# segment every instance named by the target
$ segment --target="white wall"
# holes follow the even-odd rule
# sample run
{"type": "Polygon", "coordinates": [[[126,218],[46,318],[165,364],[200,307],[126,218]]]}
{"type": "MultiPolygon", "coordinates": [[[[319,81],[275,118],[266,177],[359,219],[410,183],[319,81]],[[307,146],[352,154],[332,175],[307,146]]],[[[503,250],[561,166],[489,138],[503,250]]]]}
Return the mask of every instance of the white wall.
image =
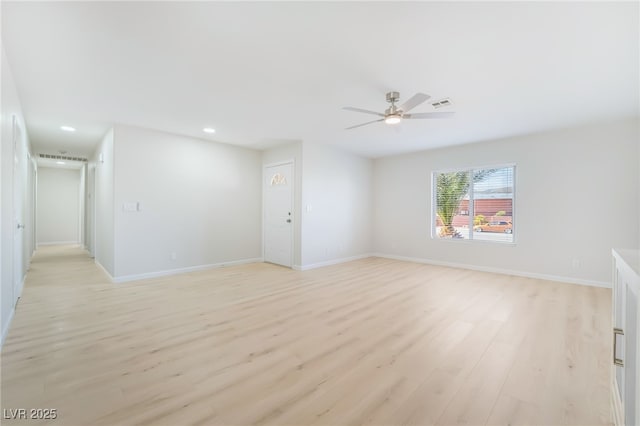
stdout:
{"type": "Polygon", "coordinates": [[[1,309],[0,322],[3,342],[13,315],[16,302],[21,294],[23,280],[30,256],[33,251],[33,194],[32,177],[36,169],[30,158],[30,147],[20,103],[11,71],[3,47],[1,51],[1,109],[0,190],[0,288],[1,309]],[[12,125],[14,116],[21,131],[17,133],[18,159],[15,176],[14,175],[14,137],[12,125]],[[19,248],[13,243],[17,222],[24,224],[26,228],[18,233],[19,248]],[[19,218],[13,213],[20,210],[19,218]]]}
{"type": "Polygon", "coordinates": [[[91,257],[95,257],[95,236],[96,232],[95,227],[95,178],[97,165],[95,161],[92,161],[85,165],[85,188],[84,199],[85,203],[84,214],[84,245],[91,257]]]}
{"type": "Polygon", "coordinates": [[[70,243],[80,243],[80,191],[81,177],[80,170],[46,167],[40,167],[38,171],[38,177],[37,194],[38,198],[37,209],[37,244],[70,243]]]}
{"type": "Polygon", "coordinates": [[[91,165],[95,167],[95,220],[94,224],[95,228],[95,241],[94,243],[95,251],[94,255],[96,263],[100,264],[112,277],[114,273],[114,162],[114,131],[112,128],[104,137],[94,155],[91,165]]]}
{"type": "Polygon", "coordinates": [[[346,259],[365,256],[371,252],[372,236],[372,218],[373,196],[372,190],[373,168],[373,161],[324,144],[309,143],[305,141],[303,146],[302,195],[302,269],[333,263],[346,259]]]}
{"type": "Polygon", "coordinates": [[[262,160],[263,166],[294,160],[294,199],[293,212],[294,238],[294,245],[293,249],[294,255],[294,265],[298,266],[301,265],[301,239],[302,219],[301,214],[302,192],[302,172],[303,168],[302,159],[302,142],[295,142],[282,145],[268,149],[262,152],[262,160]]]}
{"type": "Polygon", "coordinates": [[[374,247],[379,254],[496,270],[510,271],[520,274],[562,279],[567,281],[605,285],[610,282],[611,247],[639,248],[639,123],[635,119],[618,122],[423,152],[375,160],[374,186],[375,190],[374,247]],[[516,163],[515,226],[516,245],[491,244],[478,242],[433,240],[430,236],[431,212],[431,172],[439,170],[504,164],[516,163]],[[574,268],[574,258],[580,265],[574,268]]]}
{"type": "Polygon", "coordinates": [[[125,126],[115,126],[115,277],[119,280],[155,275],[163,271],[177,271],[226,263],[261,260],[262,246],[261,230],[262,216],[261,193],[262,156],[259,151],[155,131],[125,126]],[[123,211],[125,203],[135,205],[140,202],[141,210],[136,212],[123,211]]]}
{"type": "Polygon", "coordinates": [[[78,201],[79,199],[78,212],[78,231],[79,237],[78,241],[86,248],[86,237],[85,233],[86,229],[85,219],[86,211],[86,164],[78,170],[79,174],[78,201]]]}
{"type": "Polygon", "coordinates": [[[29,153],[28,155],[25,197],[23,201],[25,208],[25,231],[24,258],[27,262],[27,267],[30,266],[31,260],[37,246],[37,221],[36,217],[37,195],[37,180],[38,168],[36,158],[29,153]]]}

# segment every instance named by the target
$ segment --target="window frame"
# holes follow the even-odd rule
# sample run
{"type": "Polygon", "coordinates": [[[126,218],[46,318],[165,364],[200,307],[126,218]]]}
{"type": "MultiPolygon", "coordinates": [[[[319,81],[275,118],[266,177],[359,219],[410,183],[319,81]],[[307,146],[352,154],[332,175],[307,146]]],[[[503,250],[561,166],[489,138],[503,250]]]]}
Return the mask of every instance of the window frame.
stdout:
{"type": "MultiPolygon", "coordinates": [[[[456,168],[439,169],[431,171],[431,209],[430,232],[432,240],[465,243],[481,244],[486,243],[490,244],[511,245],[516,245],[516,239],[516,195],[517,167],[515,163],[500,163],[500,164],[485,166],[472,166],[456,168]],[[473,225],[470,229],[470,238],[441,238],[437,236],[436,225],[437,217],[436,174],[442,173],[471,172],[475,170],[490,169],[499,169],[502,168],[513,168],[513,186],[512,209],[512,217],[511,221],[512,225],[512,241],[477,240],[473,238],[473,225]]],[[[473,184],[471,184],[469,194],[469,216],[471,226],[475,217],[475,208],[473,200],[473,184]]]]}

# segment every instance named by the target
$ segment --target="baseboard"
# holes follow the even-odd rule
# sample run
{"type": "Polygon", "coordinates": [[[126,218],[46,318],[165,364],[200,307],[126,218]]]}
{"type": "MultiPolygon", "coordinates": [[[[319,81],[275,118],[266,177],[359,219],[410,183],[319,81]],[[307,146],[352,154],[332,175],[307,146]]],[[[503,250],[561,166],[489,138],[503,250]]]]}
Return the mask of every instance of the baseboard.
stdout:
{"type": "Polygon", "coordinates": [[[611,284],[607,282],[552,275],[498,268],[473,265],[451,262],[447,262],[429,259],[401,256],[382,253],[374,253],[372,256],[397,260],[441,266],[457,268],[509,275],[519,276],[529,278],[539,279],[596,287],[611,288],[611,284]]]}
{"type": "Polygon", "coordinates": [[[111,275],[106,269],[98,260],[94,258],[94,262],[103,273],[108,277],[111,282],[115,282],[113,277],[111,275]]]}
{"type": "MultiPolygon", "coordinates": [[[[607,282],[603,282],[592,280],[588,280],[559,276],[506,269],[481,266],[419,258],[380,253],[368,253],[366,254],[336,259],[305,265],[293,265],[292,269],[300,271],[305,271],[318,268],[357,260],[370,257],[377,257],[441,266],[465,269],[516,276],[590,286],[606,288],[611,288],[611,284],[607,282]]],[[[112,277],[109,273],[99,262],[95,262],[114,283],[121,283],[125,282],[159,277],[218,268],[228,266],[263,262],[264,258],[250,258],[232,261],[152,272],[115,277],[112,277]]]]}
{"type": "Polygon", "coordinates": [[[25,285],[28,272],[27,270],[22,278],[22,280],[19,286],[19,289],[18,294],[14,302],[14,309],[17,304],[18,301],[21,297],[24,290],[24,287],[25,285]]]}
{"type": "Polygon", "coordinates": [[[3,325],[2,328],[2,332],[0,344],[0,348],[2,347],[4,343],[8,333],[10,326],[15,314],[15,307],[16,306],[12,307],[11,311],[6,321],[3,325]]]}
{"type": "Polygon", "coordinates": [[[359,255],[343,258],[339,258],[307,265],[295,265],[292,267],[294,270],[303,271],[337,264],[344,263],[361,259],[368,258],[374,256],[368,253],[366,254],[359,255]]]}
{"type": "Polygon", "coordinates": [[[40,242],[36,243],[36,247],[42,246],[59,245],[78,245],[82,244],[78,241],[57,241],[55,242],[40,242]]]}
{"type": "Polygon", "coordinates": [[[114,283],[120,283],[138,280],[174,275],[191,272],[213,269],[230,266],[253,263],[259,263],[264,261],[263,258],[250,258],[246,259],[243,259],[218,263],[188,267],[145,273],[115,277],[111,278],[114,283]]]}
{"type": "Polygon", "coordinates": [[[27,275],[26,272],[19,287],[19,293],[16,299],[13,303],[11,310],[6,322],[2,324],[2,334],[0,338],[0,349],[3,345],[9,330],[12,321],[15,315],[16,308],[19,300],[20,300],[24,287],[26,280],[27,275]]]}

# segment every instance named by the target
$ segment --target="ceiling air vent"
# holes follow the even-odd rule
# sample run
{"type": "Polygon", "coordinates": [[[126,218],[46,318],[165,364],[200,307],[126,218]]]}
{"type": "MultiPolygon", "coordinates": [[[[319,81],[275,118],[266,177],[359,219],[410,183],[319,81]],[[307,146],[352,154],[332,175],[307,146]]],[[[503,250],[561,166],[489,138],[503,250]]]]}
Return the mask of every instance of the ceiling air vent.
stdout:
{"type": "Polygon", "coordinates": [[[452,105],[452,101],[448,98],[446,98],[432,103],[432,106],[437,109],[439,108],[451,106],[452,105]]]}
{"type": "Polygon", "coordinates": [[[89,161],[85,158],[77,157],[73,157],[64,155],[60,155],[46,154],[41,153],[37,155],[41,158],[45,158],[49,159],[62,160],[75,161],[86,162],[89,161]]]}

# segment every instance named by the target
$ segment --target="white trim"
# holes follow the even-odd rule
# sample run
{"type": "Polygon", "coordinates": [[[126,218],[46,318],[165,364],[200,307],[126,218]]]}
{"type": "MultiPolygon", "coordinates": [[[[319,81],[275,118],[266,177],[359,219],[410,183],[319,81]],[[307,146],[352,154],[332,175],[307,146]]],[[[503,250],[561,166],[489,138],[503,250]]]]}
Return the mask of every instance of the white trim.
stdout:
{"type": "MultiPolygon", "coordinates": [[[[433,237],[433,239],[438,241],[438,243],[442,242],[444,244],[466,244],[477,245],[488,244],[492,246],[500,245],[501,246],[508,246],[515,247],[518,245],[514,242],[503,241],[497,240],[480,240],[476,239],[454,238],[445,238],[433,237]]],[[[501,234],[499,235],[510,235],[508,234],[501,234]]]]}
{"type": "Polygon", "coordinates": [[[81,246],[81,242],[79,241],[57,241],[53,242],[38,242],[36,246],[38,247],[41,246],[60,245],[76,245],[81,246]]]}
{"type": "Polygon", "coordinates": [[[263,258],[250,258],[244,259],[217,263],[181,268],[138,274],[129,275],[111,278],[112,282],[117,283],[160,277],[180,274],[190,272],[200,271],[237,265],[263,262],[263,258]]]}
{"type": "Polygon", "coordinates": [[[508,162],[504,163],[496,163],[488,165],[465,166],[450,168],[433,170],[430,172],[435,173],[448,173],[464,171],[479,169],[491,169],[511,167],[515,167],[517,164],[514,162],[508,162]]]}
{"type": "MultiPolygon", "coordinates": [[[[612,388],[610,393],[611,395],[611,404],[612,418],[614,426],[624,426],[624,413],[619,393],[618,394],[617,380],[614,373],[611,384],[612,388]]],[[[615,366],[613,370],[615,374],[615,366]]]]}
{"type": "Polygon", "coordinates": [[[19,286],[17,298],[16,296],[14,302],[14,309],[16,305],[17,307],[17,303],[19,299],[20,299],[23,292],[26,281],[27,276],[27,272],[26,271],[19,286]]]}
{"type": "Polygon", "coordinates": [[[11,311],[6,321],[3,325],[2,333],[0,343],[0,348],[2,347],[4,343],[8,333],[9,329],[10,326],[15,314],[15,307],[16,306],[12,307],[11,311]]]}
{"type": "Polygon", "coordinates": [[[25,274],[19,287],[19,293],[13,302],[13,307],[12,305],[11,311],[7,319],[5,324],[3,324],[2,334],[0,338],[0,348],[1,348],[9,331],[10,325],[14,317],[16,308],[19,300],[23,291],[26,280],[27,273],[25,274]]]}
{"type": "Polygon", "coordinates": [[[307,265],[294,265],[293,268],[294,270],[303,271],[333,265],[362,259],[372,257],[375,255],[368,253],[366,254],[359,255],[343,258],[339,258],[307,265]]]}
{"type": "Polygon", "coordinates": [[[94,262],[103,273],[105,273],[111,282],[114,282],[114,278],[111,275],[106,269],[98,260],[94,258],[94,262]]]}
{"type": "Polygon", "coordinates": [[[296,162],[295,161],[294,158],[290,158],[292,159],[289,159],[272,163],[264,164],[263,163],[263,168],[273,167],[287,164],[296,162]]]}
{"type": "Polygon", "coordinates": [[[514,270],[473,265],[451,262],[447,262],[429,259],[402,256],[380,253],[374,253],[372,256],[397,260],[441,266],[473,270],[478,271],[518,276],[523,277],[574,284],[590,286],[594,287],[611,288],[611,283],[599,281],[568,277],[514,270]]]}

